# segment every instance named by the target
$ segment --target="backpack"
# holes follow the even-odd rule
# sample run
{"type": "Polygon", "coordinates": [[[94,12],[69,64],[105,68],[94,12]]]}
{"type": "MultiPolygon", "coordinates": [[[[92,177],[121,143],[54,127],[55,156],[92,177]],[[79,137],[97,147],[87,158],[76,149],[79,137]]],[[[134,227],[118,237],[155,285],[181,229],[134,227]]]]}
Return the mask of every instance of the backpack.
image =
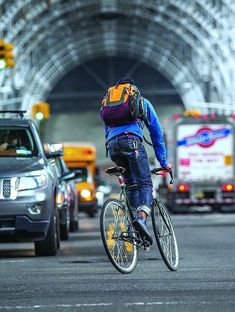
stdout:
{"type": "Polygon", "coordinates": [[[100,115],[105,124],[110,127],[125,125],[132,123],[139,120],[146,120],[146,114],[144,108],[144,100],[139,91],[137,87],[128,83],[124,83],[122,84],[116,85],[109,88],[107,93],[105,97],[104,97],[102,101],[102,105],[100,111],[100,115]]]}

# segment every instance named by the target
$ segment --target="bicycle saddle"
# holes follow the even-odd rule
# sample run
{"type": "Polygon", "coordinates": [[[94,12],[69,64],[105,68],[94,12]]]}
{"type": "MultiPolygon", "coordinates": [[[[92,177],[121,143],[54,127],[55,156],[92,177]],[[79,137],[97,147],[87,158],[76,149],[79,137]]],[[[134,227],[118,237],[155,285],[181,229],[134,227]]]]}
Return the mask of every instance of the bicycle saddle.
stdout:
{"type": "Polygon", "coordinates": [[[111,167],[107,169],[106,168],[105,172],[111,175],[114,175],[119,176],[119,175],[124,173],[126,170],[125,168],[121,167],[111,167]]]}

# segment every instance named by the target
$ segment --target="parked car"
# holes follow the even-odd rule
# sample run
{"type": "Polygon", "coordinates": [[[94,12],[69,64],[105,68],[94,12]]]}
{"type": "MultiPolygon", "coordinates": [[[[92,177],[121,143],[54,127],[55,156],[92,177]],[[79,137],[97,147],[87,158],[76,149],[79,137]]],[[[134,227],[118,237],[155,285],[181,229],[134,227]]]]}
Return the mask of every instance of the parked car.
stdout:
{"type": "Polygon", "coordinates": [[[67,240],[69,237],[69,231],[73,232],[78,230],[78,199],[76,185],[74,179],[79,175],[79,171],[70,171],[67,167],[62,157],[56,157],[55,160],[60,187],[57,197],[57,204],[59,212],[59,216],[60,234],[61,240],[67,240]]]}
{"type": "MultiPolygon", "coordinates": [[[[0,240],[26,241],[30,241],[34,242],[36,256],[55,256],[60,245],[59,234],[58,209],[56,202],[56,198],[59,187],[59,182],[55,174],[55,163],[54,158],[62,155],[63,149],[61,145],[50,145],[47,153],[45,152],[36,127],[33,121],[24,117],[22,112],[18,112],[20,117],[14,118],[0,118],[0,240]],[[18,142],[12,142],[13,136],[17,137],[18,142]]],[[[13,111],[8,111],[9,115],[13,111]]]]}

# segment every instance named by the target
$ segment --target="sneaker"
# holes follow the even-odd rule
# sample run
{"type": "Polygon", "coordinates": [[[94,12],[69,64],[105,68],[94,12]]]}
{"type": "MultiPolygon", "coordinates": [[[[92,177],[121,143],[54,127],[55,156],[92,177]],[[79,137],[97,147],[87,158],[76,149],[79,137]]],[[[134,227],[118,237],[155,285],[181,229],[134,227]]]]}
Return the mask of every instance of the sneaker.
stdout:
{"type": "Polygon", "coordinates": [[[140,235],[143,240],[147,240],[151,246],[153,243],[153,241],[151,235],[148,230],[147,228],[146,221],[143,217],[139,217],[139,216],[133,221],[133,225],[137,231],[138,231],[140,235]]]}

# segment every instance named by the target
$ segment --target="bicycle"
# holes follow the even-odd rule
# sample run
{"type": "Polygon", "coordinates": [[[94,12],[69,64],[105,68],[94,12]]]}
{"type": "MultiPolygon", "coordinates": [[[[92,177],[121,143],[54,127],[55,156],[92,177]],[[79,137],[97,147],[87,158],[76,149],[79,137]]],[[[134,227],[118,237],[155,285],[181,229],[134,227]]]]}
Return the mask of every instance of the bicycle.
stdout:
{"type": "MultiPolygon", "coordinates": [[[[110,167],[105,172],[109,174],[117,176],[120,187],[120,194],[119,199],[109,199],[106,201],[101,209],[100,220],[100,230],[103,243],[107,256],[115,268],[122,273],[131,273],[136,267],[138,259],[138,250],[141,249],[148,251],[150,248],[149,242],[143,239],[135,229],[132,224],[134,217],[134,210],[129,204],[126,193],[126,187],[122,173],[123,174],[125,172],[125,168],[119,167],[110,167]]],[[[151,213],[152,225],[154,234],[161,256],[169,270],[174,271],[178,269],[179,260],[178,247],[174,229],[167,209],[161,199],[158,197],[153,200],[151,213]]],[[[164,168],[155,168],[150,172],[159,176],[159,172],[164,170],[164,168]]],[[[170,183],[172,184],[174,180],[172,172],[170,170],[171,179],[170,183]]]]}

